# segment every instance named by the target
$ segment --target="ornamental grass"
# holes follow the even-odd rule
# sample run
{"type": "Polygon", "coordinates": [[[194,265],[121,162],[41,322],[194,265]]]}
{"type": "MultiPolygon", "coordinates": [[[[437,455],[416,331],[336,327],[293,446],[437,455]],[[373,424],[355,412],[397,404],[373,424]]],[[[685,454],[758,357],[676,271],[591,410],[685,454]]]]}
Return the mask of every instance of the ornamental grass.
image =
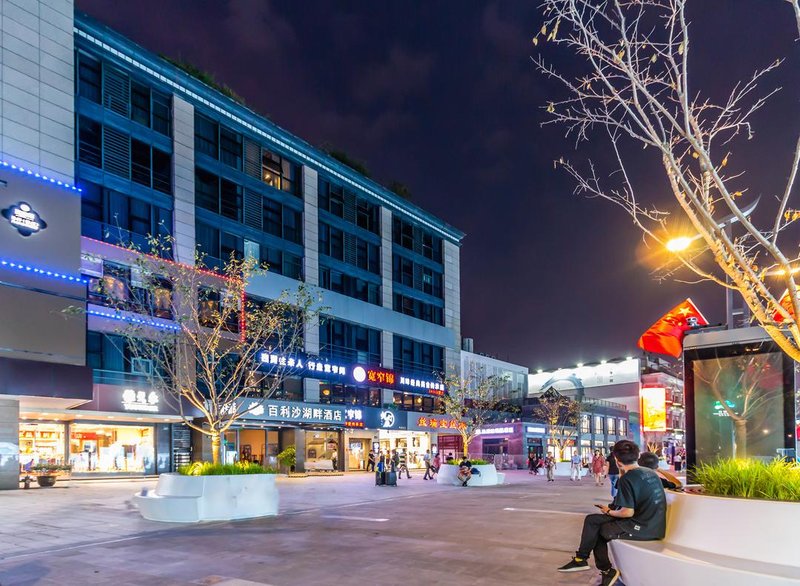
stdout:
{"type": "Polygon", "coordinates": [[[196,462],[178,467],[178,473],[182,475],[191,476],[207,476],[230,475],[265,474],[275,474],[277,471],[270,467],[266,467],[256,463],[246,462],[238,462],[231,464],[216,464],[209,462],[196,462]]]}
{"type": "Polygon", "coordinates": [[[710,495],[781,501],[800,502],[800,468],[797,464],[780,459],[765,462],[752,459],[736,459],[731,458],[698,465],[694,471],[694,479],[703,486],[705,493],[710,495]]]}

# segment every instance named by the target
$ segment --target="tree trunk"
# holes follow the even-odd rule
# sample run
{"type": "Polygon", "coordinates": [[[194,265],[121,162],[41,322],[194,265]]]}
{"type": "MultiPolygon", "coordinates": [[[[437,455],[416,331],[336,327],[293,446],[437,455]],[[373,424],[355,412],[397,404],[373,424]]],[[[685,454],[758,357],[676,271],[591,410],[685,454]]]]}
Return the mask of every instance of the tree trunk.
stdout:
{"type": "Polygon", "coordinates": [[[469,455],[468,451],[469,447],[469,440],[468,436],[462,434],[462,438],[463,448],[464,459],[469,459],[469,455]]]}
{"type": "Polygon", "coordinates": [[[217,431],[211,434],[211,443],[212,461],[215,465],[220,463],[220,450],[221,444],[220,435],[217,431]]]}
{"type": "Polygon", "coordinates": [[[738,418],[734,420],[734,443],[733,458],[747,458],[747,420],[743,418],[738,418]]]}

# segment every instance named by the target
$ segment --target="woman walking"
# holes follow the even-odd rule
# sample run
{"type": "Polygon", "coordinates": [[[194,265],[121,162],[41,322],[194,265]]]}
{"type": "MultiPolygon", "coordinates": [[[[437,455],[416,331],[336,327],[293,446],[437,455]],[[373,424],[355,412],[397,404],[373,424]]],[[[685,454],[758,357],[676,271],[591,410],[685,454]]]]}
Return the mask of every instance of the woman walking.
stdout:
{"type": "Polygon", "coordinates": [[[604,480],[606,460],[605,459],[599,450],[595,450],[591,463],[591,470],[594,476],[596,486],[603,486],[604,480]]]}
{"type": "Polygon", "coordinates": [[[545,462],[546,473],[548,482],[554,482],[554,474],[556,466],[555,459],[550,455],[548,455],[545,462]]]}

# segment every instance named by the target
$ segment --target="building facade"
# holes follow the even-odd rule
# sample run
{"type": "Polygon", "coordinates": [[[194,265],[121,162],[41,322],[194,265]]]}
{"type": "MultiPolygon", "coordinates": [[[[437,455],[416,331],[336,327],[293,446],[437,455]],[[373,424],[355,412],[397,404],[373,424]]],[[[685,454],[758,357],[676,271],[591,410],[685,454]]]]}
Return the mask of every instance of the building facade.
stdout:
{"type": "MultiPolygon", "coordinates": [[[[228,459],[246,458],[269,464],[282,448],[296,446],[299,467],[364,468],[367,450],[377,447],[420,453],[435,446],[436,432],[420,428],[413,414],[436,414],[441,391],[436,374],[460,364],[460,231],[354,171],[212,87],[74,9],[72,0],[44,0],[17,7],[3,3],[0,150],[0,301],[10,310],[0,336],[0,473],[4,487],[17,486],[19,468],[42,462],[72,464],[74,474],[149,474],[173,469],[180,463],[209,455],[209,442],[190,432],[166,400],[146,386],[147,365],[133,360],[114,336],[116,314],[109,312],[98,282],[123,292],[136,285],[137,275],[126,262],[126,246],[144,243],[148,234],[174,238],[173,260],[193,264],[198,249],[212,268],[231,255],[253,257],[270,265],[270,271],[247,285],[253,298],[272,299],[305,283],[323,292],[324,321],[305,325],[303,354],[321,366],[287,380],[279,395],[248,415],[224,441],[228,459]]],[[[170,327],[170,315],[153,327],[170,327]]]]}
{"type": "Polygon", "coordinates": [[[483,377],[497,376],[505,378],[504,384],[495,390],[495,399],[520,404],[527,395],[529,371],[527,367],[500,360],[490,356],[461,349],[461,369],[463,373],[474,373],[478,376],[483,377]]]}

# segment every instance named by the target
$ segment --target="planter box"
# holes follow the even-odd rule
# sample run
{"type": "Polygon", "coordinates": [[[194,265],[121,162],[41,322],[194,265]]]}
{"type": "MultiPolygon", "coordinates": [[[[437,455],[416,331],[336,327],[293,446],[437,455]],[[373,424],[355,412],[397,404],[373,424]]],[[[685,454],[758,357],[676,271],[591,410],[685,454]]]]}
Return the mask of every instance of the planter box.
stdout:
{"type": "Polygon", "coordinates": [[[143,517],[150,520],[174,522],[187,522],[231,520],[277,515],[279,500],[275,474],[230,475],[218,476],[185,476],[174,473],[160,475],[156,489],[150,493],[134,495],[134,503],[139,509],[143,517]]]}
{"type": "Polygon", "coordinates": [[[800,585],[800,558],[796,551],[796,534],[800,521],[800,503],[795,503],[710,496],[695,494],[668,492],[667,534],[663,541],[650,542],[612,541],[611,546],[614,558],[626,583],[641,586],[659,586],[663,584],[663,576],[670,576],[669,582],[686,586],[703,586],[722,583],[726,586],[800,585]]]}
{"type": "MultiPolygon", "coordinates": [[[[496,468],[493,464],[483,464],[472,466],[480,471],[480,475],[473,475],[467,486],[494,486],[503,483],[504,476],[498,475],[496,468]]],[[[453,485],[460,486],[461,482],[458,478],[458,473],[459,467],[456,465],[442,464],[436,476],[437,484],[453,485]]]]}

